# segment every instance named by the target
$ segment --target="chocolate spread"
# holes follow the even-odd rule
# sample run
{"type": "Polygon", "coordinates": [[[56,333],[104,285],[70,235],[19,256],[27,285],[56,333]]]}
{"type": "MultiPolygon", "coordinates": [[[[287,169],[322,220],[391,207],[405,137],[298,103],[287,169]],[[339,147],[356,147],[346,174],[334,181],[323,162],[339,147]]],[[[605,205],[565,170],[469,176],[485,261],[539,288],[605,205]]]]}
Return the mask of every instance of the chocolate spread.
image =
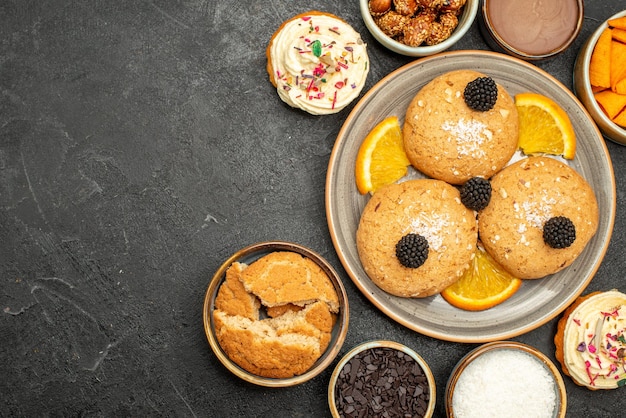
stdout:
{"type": "Polygon", "coordinates": [[[564,45],[572,36],[576,29],[579,12],[579,8],[576,0],[561,0],[557,1],[551,0],[489,0],[488,17],[494,31],[508,44],[519,51],[532,55],[545,55],[564,45]]]}

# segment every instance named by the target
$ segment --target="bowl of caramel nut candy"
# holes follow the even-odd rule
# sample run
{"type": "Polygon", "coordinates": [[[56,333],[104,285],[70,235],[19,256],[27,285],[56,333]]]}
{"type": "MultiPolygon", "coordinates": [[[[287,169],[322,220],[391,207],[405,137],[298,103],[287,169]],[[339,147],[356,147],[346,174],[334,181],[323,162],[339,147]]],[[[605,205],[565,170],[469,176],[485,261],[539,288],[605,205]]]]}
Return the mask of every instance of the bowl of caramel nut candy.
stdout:
{"type": "Polygon", "coordinates": [[[479,0],[360,0],[360,10],[365,23],[371,34],[383,45],[394,52],[404,55],[418,57],[433,55],[449,48],[462,38],[472,25],[477,14],[479,4],[479,0]]]}

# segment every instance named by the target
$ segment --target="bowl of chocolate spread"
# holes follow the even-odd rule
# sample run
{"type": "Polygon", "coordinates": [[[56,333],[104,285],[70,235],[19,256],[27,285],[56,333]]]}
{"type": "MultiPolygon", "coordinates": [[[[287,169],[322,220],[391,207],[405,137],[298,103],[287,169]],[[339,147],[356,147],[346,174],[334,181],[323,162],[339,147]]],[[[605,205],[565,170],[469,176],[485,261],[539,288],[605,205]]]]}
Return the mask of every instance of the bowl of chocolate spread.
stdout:
{"type": "Polygon", "coordinates": [[[537,61],[550,58],[566,50],[576,38],[581,30],[584,14],[583,0],[561,0],[557,1],[535,0],[482,0],[480,14],[480,28],[484,38],[493,49],[529,61],[537,61]]]}

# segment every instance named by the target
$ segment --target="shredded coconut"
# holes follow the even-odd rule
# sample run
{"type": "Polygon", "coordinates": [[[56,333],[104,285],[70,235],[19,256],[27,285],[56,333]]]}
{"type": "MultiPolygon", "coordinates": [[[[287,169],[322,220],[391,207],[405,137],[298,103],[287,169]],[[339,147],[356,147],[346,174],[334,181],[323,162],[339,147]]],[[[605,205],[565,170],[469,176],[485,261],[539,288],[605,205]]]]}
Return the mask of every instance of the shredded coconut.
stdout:
{"type": "Polygon", "coordinates": [[[456,384],[452,401],[455,417],[462,418],[503,418],[550,418],[554,416],[554,412],[557,405],[557,398],[554,379],[546,368],[541,362],[531,355],[522,351],[504,349],[486,352],[471,362],[462,373],[456,384]]]}
{"type": "Polygon", "coordinates": [[[522,203],[522,208],[526,214],[526,220],[533,226],[537,228],[541,228],[545,222],[552,217],[552,208],[557,202],[555,198],[543,197],[541,200],[534,202],[527,201],[522,203]]]}
{"type": "Polygon", "coordinates": [[[466,121],[463,117],[457,122],[445,121],[441,127],[445,131],[450,133],[453,138],[447,138],[454,140],[457,144],[457,148],[459,155],[471,156],[475,158],[480,158],[485,156],[485,152],[482,146],[486,139],[490,139],[491,133],[485,124],[479,121],[473,120],[466,121]]]}
{"type": "Polygon", "coordinates": [[[443,243],[443,238],[442,233],[450,224],[448,214],[440,214],[434,213],[429,216],[424,215],[413,219],[409,225],[407,233],[409,232],[421,235],[427,240],[429,247],[435,251],[439,250],[443,243]]]}

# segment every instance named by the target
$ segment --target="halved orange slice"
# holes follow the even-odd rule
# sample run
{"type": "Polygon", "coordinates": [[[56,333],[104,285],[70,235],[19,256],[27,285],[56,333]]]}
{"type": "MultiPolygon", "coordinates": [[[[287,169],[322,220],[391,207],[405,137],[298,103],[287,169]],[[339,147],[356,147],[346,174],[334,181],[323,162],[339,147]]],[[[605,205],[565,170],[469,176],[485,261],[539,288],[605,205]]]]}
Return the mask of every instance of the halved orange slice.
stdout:
{"type": "Polygon", "coordinates": [[[459,281],[440,292],[444,299],[454,306],[464,310],[477,311],[488,309],[502,303],[516,293],[522,284],[522,280],[513,276],[502,268],[479,244],[475,252],[475,256],[470,265],[459,281]]]}
{"type": "Polygon", "coordinates": [[[573,159],[576,151],[576,138],[573,126],[566,112],[553,100],[543,95],[535,93],[520,93],[515,96],[515,102],[519,116],[519,137],[518,146],[526,155],[540,154],[561,155],[567,159],[573,159]]]}
{"type": "Polygon", "coordinates": [[[402,132],[398,118],[394,116],[390,116],[378,123],[368,134],[361,144],[356,158],[355,175],[357,188],[361,194],[373,193],[382,186],[393,183],[407,174],[407,168],[410,164],[404,149],[402,132]]]}

